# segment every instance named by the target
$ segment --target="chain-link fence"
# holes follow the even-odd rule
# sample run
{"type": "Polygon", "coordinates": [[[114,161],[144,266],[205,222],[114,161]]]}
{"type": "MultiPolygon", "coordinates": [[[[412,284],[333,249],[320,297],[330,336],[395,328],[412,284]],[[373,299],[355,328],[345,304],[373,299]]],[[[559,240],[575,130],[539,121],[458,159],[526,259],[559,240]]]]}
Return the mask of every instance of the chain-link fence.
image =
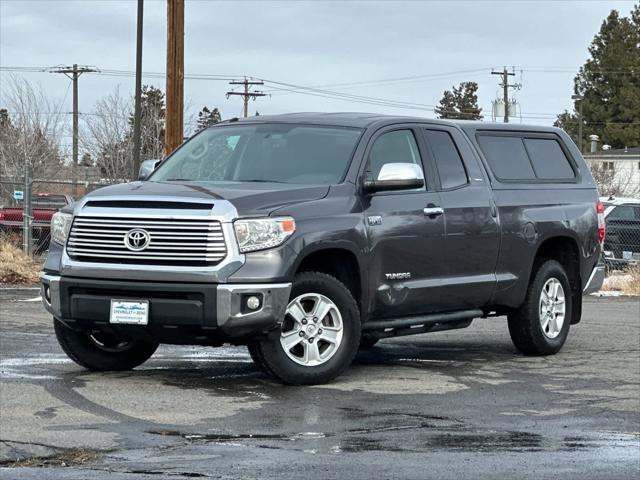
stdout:
{"type": "Polygon", "coordinates": [[[67,204],[83,196],[87,193],[110,183],[105,181],[93,181],[87,180],[75,183],[70,181],[39,179],[35,179],[25,182],[25,177],[19,178],[0,178],[0,241],[8,242],[21,249],[31,257],[38,257],[44,255],[48,249],[51,238],[50,224],[53,214],[67,204]]]}
{"type": "Polygon", "coordinates": [[[609,272],[636,268],[640,263],[640,155],[625,153],[609,153],[603,151],[595,154],[585,155],[605,204],[605,220],[607,228],[603,251],[603,258],[609,272]]]}
{"type": "Polygon", "coordinates": [[[603,258],[608,271],[623,270],[640,265],[640,200],[636,198],[612,197],[605,201],[605,212],[606,234],[603,249],[603,258]]]}

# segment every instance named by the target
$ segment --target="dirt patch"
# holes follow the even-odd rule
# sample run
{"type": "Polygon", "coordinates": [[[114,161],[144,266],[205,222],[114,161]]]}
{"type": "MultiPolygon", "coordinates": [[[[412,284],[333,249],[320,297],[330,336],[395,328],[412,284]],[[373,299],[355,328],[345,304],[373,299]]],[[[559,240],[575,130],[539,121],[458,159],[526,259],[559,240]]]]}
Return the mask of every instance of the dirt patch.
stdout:
{"type": "Polygon", "coordinates": [[[32,285],[38,281],[39,273],[42,269],[42,264],[32,259],[26,255],[17,247],[6,241],[0,241],[0,283],[14,285],[27,284],[32,285]]]}
{"type": "Polygon", "coordinates": [[[606,278],[603,284],[602,290],[609,291],[617,291],[627,295],[640,295],[640,265],[636,265],[619,272],[615,272],[606,278]]]}
{"type": "Polygon", "coordinates": [[[5,460],[0,463],[0,467],[19,468],[63,467],[84,465],[94,463],[102,459],[103,454],[94,450],[82,448],[64,449],[52,455],[42,456],[36,456],[20,458],[13,460],[5,460]]]}

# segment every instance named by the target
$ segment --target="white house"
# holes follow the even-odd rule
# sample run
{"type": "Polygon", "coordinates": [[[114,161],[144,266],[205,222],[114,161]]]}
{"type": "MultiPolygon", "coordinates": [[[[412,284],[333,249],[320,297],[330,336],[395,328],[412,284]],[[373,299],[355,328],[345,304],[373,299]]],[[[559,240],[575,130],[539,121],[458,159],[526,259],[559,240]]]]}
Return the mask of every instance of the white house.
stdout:
{"type": "MultiPolygon", "coordinates": [[[[632,196],[636,197],[640,196],[640,147],[615,150],[606,150],[584,155],[585,159],[594,173],[596,180],[607,179],[598,183],[604,183],[621,191],[613,192],[601,191],[601,194],[606,195],[613,193],[623,194],[627,196],[632,196]]],[[[599,185],[602,191],[607,186],[599,185]]]]}

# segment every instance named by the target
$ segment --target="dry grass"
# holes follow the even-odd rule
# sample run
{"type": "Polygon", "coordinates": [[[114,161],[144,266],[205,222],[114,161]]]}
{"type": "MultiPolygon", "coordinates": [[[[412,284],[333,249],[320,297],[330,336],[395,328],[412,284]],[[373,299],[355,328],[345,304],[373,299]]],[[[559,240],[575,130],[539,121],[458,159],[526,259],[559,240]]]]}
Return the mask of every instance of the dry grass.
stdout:
{"type": "Polygon", "coordinates": [[[640,265],[636,265],[628,268],[621,272],[617,272],[606,278],[602,288],[602,290],[611,291],[618,291],[624,294],[631,295],[640,295],[640,265]]]}
{"type": "Polygon", "coordinates": [[[72,448],[50,456],[42,457],[29,457],[16,460],[12,462],[6,462],[3,466],[14,468],[22,468],[61,467],[76,466],[88,464],[97,462],[102,458],[102,454],[96,451],[83,448],[72,448]]]}
{"type": "Polygon", "coordinates": [[[18,248],[8,241],[0,241],[0,283],[13,284],[33,284],[37,282],[42,266],[40,263],[33,260],[26,255],[18,248]]]}

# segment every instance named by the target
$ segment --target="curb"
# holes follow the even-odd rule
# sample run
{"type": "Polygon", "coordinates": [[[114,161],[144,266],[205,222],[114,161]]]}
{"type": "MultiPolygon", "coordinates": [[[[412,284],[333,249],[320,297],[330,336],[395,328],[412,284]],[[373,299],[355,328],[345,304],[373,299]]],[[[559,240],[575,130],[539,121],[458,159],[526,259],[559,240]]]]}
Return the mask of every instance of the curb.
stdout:
{"type": "Polygon", "coordinates": [[[41,292],[39,287],[0,287],[0,297],[18,295],[27,295],[41,292]]]}

